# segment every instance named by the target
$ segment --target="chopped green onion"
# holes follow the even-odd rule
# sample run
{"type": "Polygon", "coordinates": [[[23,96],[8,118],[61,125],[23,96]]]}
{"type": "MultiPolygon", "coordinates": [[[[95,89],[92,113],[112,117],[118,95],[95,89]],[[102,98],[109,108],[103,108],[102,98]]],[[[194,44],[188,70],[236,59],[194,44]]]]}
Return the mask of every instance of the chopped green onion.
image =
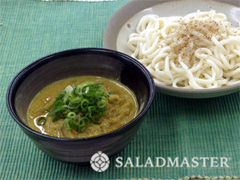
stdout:
{"type": "Polygon", "coordinates": [[[45,121],[47,121],[45,117],[40,117],[37,121],[37,125],[42,126],[47,122],[45,121]]]}
{"type": "Polygon", "coordinates": [[[85,131],[88,127],[91,122],[96,124],[100,124],[100,120],[104,114],[107,109],[107,105],[109,100],[109,95],[113,92],[105,92],[102,88],[103,83],[86,82],[73,87],[70,85],[66,87],[64,91],[60,92],[56,97],[56,99],[53,104],[49,106],[49,107],[45,110],[49,112],[48,116],[53,116],[52,122],[56,121],[61,118],[64,119],[63,126],[66,126],[68,131],[72,129],[80,133],[85,131]]]}

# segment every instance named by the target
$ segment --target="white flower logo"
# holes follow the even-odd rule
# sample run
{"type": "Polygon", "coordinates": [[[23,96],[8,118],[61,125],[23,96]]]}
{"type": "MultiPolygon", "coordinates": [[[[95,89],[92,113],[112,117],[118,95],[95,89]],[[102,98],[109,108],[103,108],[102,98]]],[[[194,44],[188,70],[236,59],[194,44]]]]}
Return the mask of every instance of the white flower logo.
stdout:
{"type": "Polygon", "coordinates": [[[98,172],[102,172],[106,170],[109,166],[110,162],[108,156],[100,151],[99,152],[94,154],[91,158],[91,159],[90,163],[92,168],[96,171],[98,172]]]}

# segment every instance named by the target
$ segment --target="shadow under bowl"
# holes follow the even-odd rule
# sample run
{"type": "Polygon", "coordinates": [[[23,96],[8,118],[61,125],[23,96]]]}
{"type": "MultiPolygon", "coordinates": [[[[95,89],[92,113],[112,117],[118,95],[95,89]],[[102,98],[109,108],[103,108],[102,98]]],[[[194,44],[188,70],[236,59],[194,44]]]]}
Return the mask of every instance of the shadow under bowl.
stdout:
{"type": "Polygon", "coordinates": [[[7,96],[7,105],[9,112],[13,118],[21,128],[26,135],[29,136],[36,146],[46,154],[55,159],[67,162],[74,162],[82,164],[89,164],[92,155],[100,151],[101,151],[110,156],[118,152],[128,145],[134,137],[142,122],[146,113],[151,105],[155,94],[155,87],[154,82],[151,76],[144,66],[129,56],[119,52],[107,49],[93,48],[82,48],[78,49],[68,50],[52,54],[42,58],[32,63],[20,71],[13,79],[8,89],[7,96]],[[118,80],[132,90],[136,96],[139,107],[139,113],[132,121],[120,128],[111,132],[98,136],[86,138],[71,139],[54,137],[37,132],[28,127],[27,116],[27,111],[30,104],[35,95],[45,87],[52,83],[65,78],[86,75],[99,76],[118,80]]]}

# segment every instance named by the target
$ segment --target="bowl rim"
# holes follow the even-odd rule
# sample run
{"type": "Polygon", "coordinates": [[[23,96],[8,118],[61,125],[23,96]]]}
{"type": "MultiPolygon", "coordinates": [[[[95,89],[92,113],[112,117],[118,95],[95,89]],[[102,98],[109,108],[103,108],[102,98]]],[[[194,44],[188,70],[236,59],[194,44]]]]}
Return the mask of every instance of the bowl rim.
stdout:
{"type": "Polygon", "coordinates": [[[178,88],[170,86],[166,86],[156,83],[155,82],[155,86],[161,88],[162,90],[166,90],[174,92],[174,91],[180,93],[188,93],[186,94],[190,93],[195,94],[195,93],[202,94],[209,93],[213,92],[211,93],[216,93],[229,90],[233,90],[239,88],[240,91],[240,83],[233,84],[228,86],[219,87],[211,88],[195,89],[178,88]]]}
{"type": "Polygon", "coordinates": [[[81,140],[82,141],[91,140],[105,137],[120,133],[129,129],[133,126],[146,114],[152,103],[155,96],[155,86],[154,81],[151,75],[147,69],[139,62],[133,58],[125,54],[118,51],[113,50],[104,48],[94,48],[90,47],[88,48],[78,48],[65,50],[53,53],[45,56],[39,59],[34,61],[25,67],[16,74],[12,80],[8,88],[6,96],[6,102],[7,108],[10,114],[16,123],[22,128],[28,132],[36,136],[57,141],[68,142],[73,142],[81,140]],[[51,59],[53,58],[62,57],[60,56],[65,55],[66,56],[73,53],[77,53],[86,54],[90,53],[103,54],[107,54],[111,56],[115,56],[115,57],[119,56],[124,60],[132,63],[139,68],[146,77],[150,89],[149,93],[149,97],[144,108],[142,110],[135,118],[128,123],[121,127],[115,130],[111,131],[107,133],[96,136],[81,138],[62,138],[46,135],[36,131],[32,129],[23,122],[18,116],[15,111],[14,103],[15,93],[18,89],[17,85],[21,84],[23,76],[28,76],[32,72],[33,72],[35,68],[42,66],[51,61],[55,59],[51,59]],[[18,82],[20,78],[21,82],[18,82]]]}

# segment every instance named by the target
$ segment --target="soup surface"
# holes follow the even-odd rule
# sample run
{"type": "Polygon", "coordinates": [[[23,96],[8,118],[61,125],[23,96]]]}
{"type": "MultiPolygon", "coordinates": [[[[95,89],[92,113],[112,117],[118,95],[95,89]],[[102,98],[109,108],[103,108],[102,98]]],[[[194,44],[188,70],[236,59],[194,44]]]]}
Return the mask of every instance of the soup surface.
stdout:
{"type": "Polygon", "coordinates": [[[80,138],[96,136],[102,134],[115,130],[121,127],[131,121],[137,115],[138,109],[138,105],[135,96],[132,91],[125,86],[118,82],[110,79],[100,77],[90,76],[81,76],[75,77],[68,78],[61,80],[49,85],[39,92],[34,98],[29,107],[27,116],[28,120],[28,125],[33,129],[46,135],[64,138],[80,138]],[[109,101],[107,105],[107,109],[101,119],[99,124],[92,123],[91,121],[88,127],[85,131],[80,133],[74,130],[75,129],[68,130],[66,126],[63,126],[64,119],[62,118],[58,119],[57,121],[53,122],[53,117],[48,115],[50,111],[46,111],[47,108],[52,105],[55,100],[57,95],[61,92],[69,85],[74,87],[79,84],[86,82],[87,81],[98,83],[103,83],[102,87],[105,92],[112,92],[109,96],[109,101]],[[46,121],[44,125],[39,125],[38,121],[40,117],[45,117],[46,121]]]}

